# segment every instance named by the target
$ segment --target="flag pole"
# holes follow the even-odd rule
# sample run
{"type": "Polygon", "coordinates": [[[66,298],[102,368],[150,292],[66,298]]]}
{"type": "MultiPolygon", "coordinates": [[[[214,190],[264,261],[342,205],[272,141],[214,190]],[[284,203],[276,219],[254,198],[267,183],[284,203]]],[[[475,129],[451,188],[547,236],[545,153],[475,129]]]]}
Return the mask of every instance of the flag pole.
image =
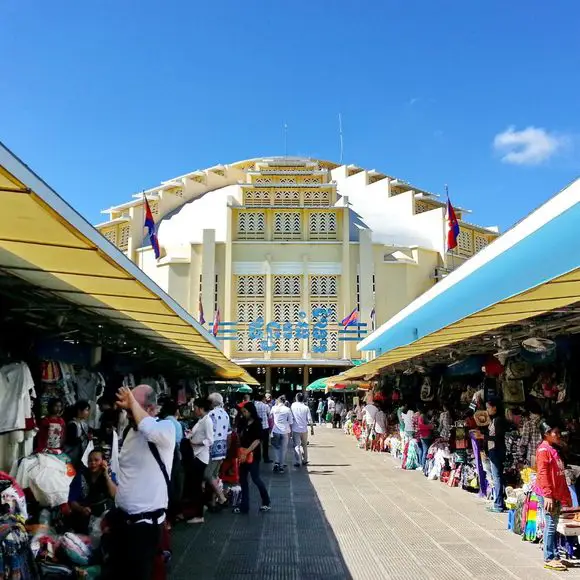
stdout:
{"type": "Polygon", "coordinates": [[[342,115],[340,112],[338,116],[339,127],[339,131],[340,151],[340,156],[339,163],[341,166],[343,162],[344,150],[343,132],[342,127],[342,115]]]}

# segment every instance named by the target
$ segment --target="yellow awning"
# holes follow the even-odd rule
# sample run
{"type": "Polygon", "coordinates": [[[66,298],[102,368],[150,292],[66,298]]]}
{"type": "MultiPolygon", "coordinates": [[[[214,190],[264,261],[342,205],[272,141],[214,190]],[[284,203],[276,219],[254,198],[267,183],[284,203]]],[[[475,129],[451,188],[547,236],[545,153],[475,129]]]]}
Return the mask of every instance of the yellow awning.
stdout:
{"type": "Polygon", "coordinates": [[[392,365],[422,355],[439,348],[449,346],[462,341],[514,323],[580,302],[580,268],[571,272],[546,282],[527,291],[495,304],[488,308],[476,313],[407,345],[392,350],[366,363],[348,370],[334,378],[343,380],[371,376],[392,365]]]}
{"type": "Polygon", "coordinates": [[[114,320],[118,324],[190,357],[214,370],[216,377],[254,384],[260,384],[242,368],[228,359],[219,348],[219,343],[208,333],[180,306],[159,288],[134,264],[109,242],[9,151],[0,144],[0,206],[2,217],[0,224],[0,268],[83,308],[114,320]]]}

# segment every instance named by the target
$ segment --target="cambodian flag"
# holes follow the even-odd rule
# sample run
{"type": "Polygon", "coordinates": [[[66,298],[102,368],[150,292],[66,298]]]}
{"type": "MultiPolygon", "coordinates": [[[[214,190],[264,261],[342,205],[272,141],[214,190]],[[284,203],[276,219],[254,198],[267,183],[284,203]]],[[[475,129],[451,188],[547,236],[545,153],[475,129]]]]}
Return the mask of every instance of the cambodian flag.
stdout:
{"type": "Polygon", "coordinates": [[[221,322],[220,312],[219,307],[215,313],[214,319],[212,327],[212,333],[216,338],[219,331],[220,322],[221,322]]]}
{"type": "Polygon", "coordinates": [[[205,325],[206,321],[204,315],[204,313],[201,293],[199,296],[198,308],[199,314],[198,320],[201,325],[205,325]]]}
{"type": "Polygon", "coordinates": [[[145,206],[145,217],[144,228],[147,228],[150,241],[152,247],[154,251],[155,258],[159,260],[160,254],[159,244],[156,231],[156,227],[150,207],[146,196],[144,196],[145,206]]]}
{"type": "Polygon", "coordinates": [[[447,213],[446,217],[447,221],[447,250],[451,250],[457,247],[457,242],[460,231],[460,229],[456,215],[453,207],[448,197],[447,202],[447,213]]]}
{"type": "Polygon", "coordinates": [[[355,325],[358,322],[359,318],[359,313],[357,308],[355,308],[350,314],[341,321],[341,325],[346,329],[349,326],[355,325]]]}

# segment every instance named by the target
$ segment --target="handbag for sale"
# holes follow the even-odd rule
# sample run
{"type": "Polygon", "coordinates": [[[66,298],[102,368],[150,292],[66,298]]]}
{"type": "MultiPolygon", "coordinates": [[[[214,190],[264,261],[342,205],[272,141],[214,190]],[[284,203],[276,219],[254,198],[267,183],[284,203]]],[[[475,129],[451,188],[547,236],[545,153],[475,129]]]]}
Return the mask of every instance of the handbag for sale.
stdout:
{"type": "Polygon", "coordinates": [[[525,398],[524,385],[523,381],[518,379],[506,379],[503,383],[503,399],[504,403],[509,404],[521,404],[525,402],[525,398]]]}
{"type": "Polygon", "coordinates": [[[254,456],[252,451],[248,451],[247,448],[240,448],[238,451],[238,458],[240,461],[240,463],[252,464],[254,460],[254,456]]]}

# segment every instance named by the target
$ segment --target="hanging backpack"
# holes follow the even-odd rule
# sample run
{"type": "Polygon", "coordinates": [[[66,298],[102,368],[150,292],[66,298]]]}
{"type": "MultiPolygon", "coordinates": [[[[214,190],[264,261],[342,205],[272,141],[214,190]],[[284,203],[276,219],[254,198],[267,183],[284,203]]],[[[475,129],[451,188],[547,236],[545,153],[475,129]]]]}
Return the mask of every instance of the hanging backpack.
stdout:
{"type": "Polygon", "coordinates": [[[434,398],[434,390],[432,387],[431,381],[429,377],[424,377],[424,379],[421,387],[420,394],[421,401],[426,402],[432,401],[434,398]]]}

